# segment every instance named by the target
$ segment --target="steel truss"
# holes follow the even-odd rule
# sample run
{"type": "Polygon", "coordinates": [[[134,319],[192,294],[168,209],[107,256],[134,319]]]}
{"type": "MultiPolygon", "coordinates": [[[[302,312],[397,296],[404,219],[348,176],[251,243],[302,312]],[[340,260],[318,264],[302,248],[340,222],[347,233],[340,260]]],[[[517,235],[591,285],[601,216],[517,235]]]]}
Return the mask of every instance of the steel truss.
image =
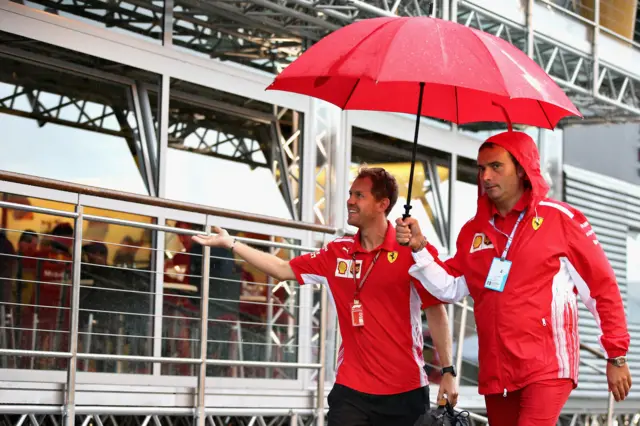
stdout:
{"type": "MultiPolygon", "coordinates": [[[[194,416],[158,415],[122,415],[100,414],[76,415],[76,424],[86,426],[90,425],[103,426],[193,426],[194,416]]],[[[281,416],[265,415],[207,415],[205,423],[209,426],[309,426],[313,425],[316,418],[312,415],[290,414],[281,416]]],[[[17,413],[15,414],[6,414],[0,417],[0,423],[4,426],[58,426],[64,423],[61,415],[54,414],[17,413]]],[[[606,415],[602,414],[580,413],[582,414],[562,415],[558,422],[558,426],[603,426],[607,425],[606,415]]],[[[632,425],[637,424],[640,414],[622,414],[613,416],[613,424],[624,425],[632,425]]],[[[482,424],[473,419],[469,419],[471,425],[482,424]]]]}
{"type": "MultiPolygon", "coordinates": [[[[450,8],[458,21],[506,39],[524,51],[528,50],[527,27],[507,20],[466,1],[456,1],[456,7],[448,0],[434,2],[430,0],[282,0],[221,0],[213,2],[190,0],[116,0],[112,1],[64,0],[34,0],[37,4],[49,11],[60,11],[99,22],[108,27],[117,27],[154,39],[164,39],[164,44],[173,44],[215,58],[237,62],[277,73],[298,56],[306,48],[328,33],[357,20],[381,16],[419,16],[428,14],[435,2],[435,14],[448,20],[450,8]]],[[[567,92],[586,117],[595,121],[637,119],[640,114],[640,77],[595,59],[592,54],[583,53],[539,33],[534,33],[531,55],[567,92]],[[594,74],[594,62],[598,64],[594,74]]]]}
{"type": "MultiPolygon", "coordinates": [[[[194,416],[156,415],[131,415],[89,414],[87,415],[76,415],[75,424],[85,426],[91,425],[96,426],[194,426],[194,416]]],[[[310,426],[314,424],[315,416],[311,415],[290,414],[281,416],[265,415],[207,415],[205,421],[206,426],[310,426]]],[[[3,415],[0,419],[0,425],[5,426],[58,426],[64,424],[63,416],[51,414],[15,413],[17,414],[3,415]]]]}
{"type": "MultiPolygon", "coordinates": [[[[146,92],[136,93],[131,86],[105,81],[98,82],[94,79],[78,75],[71,78],[68,74],[52,68],[34,66],[26,61],[15,60],[11,57],[3,58],[0,73],[0,112],[35,120],[40,128],[50,124],[60,125],[122,138],[126,141],[130,151],[137,163],[142,177],[150,193],[154,193],[152,164],[147,157],[149,146],[145,143],[147,139],[138,125],[141,121],[140,94],[146,92]]],[[[16,51],[10,48],[3,48],[3,53],[16,51]]],[[[30,55],[32,59],[39,55],[30,55]]]]}
{"type": "MultiPolygon", "coordinates": [[[[119,85],[80,76],[70,79],[68,74],[57,69],[45,68],[18,60],[9,59],[0,72],[0,112],[33,119],[41,127],[51,123],[124,138],[139,166],[146,183],[158,180],[147,173],[147,169],[157,175],[156,159],[153,155],[156,149],[157,109],[150,107],[157,104],[159,86],[120,77],[127,83],[119,85]]],[[[206,97],[197,95],[198,87],[176,84],[170,91],[171,101],[168,146],[244,163],[254,167],[271,168],[294,219],[300,218],[300,183],[301,115],[296,111],[210,90],[206,97]]],[[[47,63],[52,59],[48,55],[6,48],[13,57],[22,53],[32,62],[47,63]]],[[[57,60],[59,67],[82,69],[82,65],[57,60]]]]}
{"type": "Polygon", "coordinates": [[[221,101],[199,99],[193,95],[175,90],[171,90],[172,100],[181,100],[172,105],[169,115],[169,147],[239,162],[255,167],[265,167],[271,169],[294,220],[300,219],[300,192],[302,188],[300,184],[300,171],[302,135],[300,127],[301,116],[299,112],[271,105],[271,114],[221,101]]]}
{"type": "MultiPolygon", "coordinates": [[[[639,78],[600,61],[598,63],[598,81],[594,86],[594,61],[592,56],[578,51],[538,33],[533,34],[533,56],[537,63],[565,90],[587,119],[592,118],[620,121],[636,118],[640,115],[640,82],[639,78]],[[593,94],[593,86],[596,90],[596,95],[593,94]]],[[[476,6],[469,2],[459,2],[457,16],[458,22],[481,30],[503,38],[522,50],[527,52],[527,28],[495,15],[476,6]]]]}
{"type": "MultiPolygon", "coordinates": [[[[572,415],[562,415],[558,422],[558,426],[607,426],[608,424],[607,414],[577,413],[572,415]]],[[[640,413],[635,414],[622,414],[613,416],[611,425],[637,425],[640,418],[640,413]]]]}

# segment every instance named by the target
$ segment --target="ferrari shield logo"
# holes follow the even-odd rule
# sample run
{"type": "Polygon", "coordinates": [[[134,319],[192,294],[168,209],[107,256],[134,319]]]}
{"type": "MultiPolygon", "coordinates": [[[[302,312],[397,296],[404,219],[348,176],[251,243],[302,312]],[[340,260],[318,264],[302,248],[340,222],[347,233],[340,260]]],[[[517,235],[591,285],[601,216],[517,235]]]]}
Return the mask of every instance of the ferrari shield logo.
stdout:
{"type": "Polygon", "coordinates": [[[537,231],[541,226],[544,220],[544,218],[540,217],[534,217],[532,221],[532,226],[535,231],[537,231]]]}
{"type": "Polygon", "coordinates": [[[388,252],[387,256],[389,263],[394,263],[395,261],[398,257],[398,251],[388,252]]]}

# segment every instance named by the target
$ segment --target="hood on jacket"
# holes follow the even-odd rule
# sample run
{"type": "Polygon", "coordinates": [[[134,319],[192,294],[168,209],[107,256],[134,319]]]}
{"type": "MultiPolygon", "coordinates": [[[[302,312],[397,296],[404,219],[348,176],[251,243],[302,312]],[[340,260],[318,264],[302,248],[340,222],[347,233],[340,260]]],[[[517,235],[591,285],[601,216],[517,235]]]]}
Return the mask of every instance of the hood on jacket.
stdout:
{"type": "MultiPolygon", "coordinates": [[[[546,197],[550,188],[542,175],[540,165],[540,155],[534,140],[527,134],[523,132],[508,131],[493,136],[486,140],[486,143],[491,143],[501,147],[508,151],[518,162],[523,168],[526,175],[526,179],[531,183],[531,190],[530,205],[534,205],[546,197]]],[[[490,205],[491,201],[484,192],[479,174],[478,177],[479,196],[478,201],[478,214],[490,211],[490,205]]]]}

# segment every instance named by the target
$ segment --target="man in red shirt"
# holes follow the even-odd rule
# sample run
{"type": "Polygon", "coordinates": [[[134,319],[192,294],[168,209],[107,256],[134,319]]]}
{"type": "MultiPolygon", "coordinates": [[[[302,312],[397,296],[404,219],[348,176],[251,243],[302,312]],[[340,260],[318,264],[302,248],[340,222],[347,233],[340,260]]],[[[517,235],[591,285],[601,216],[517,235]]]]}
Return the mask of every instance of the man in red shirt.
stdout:
{"type": "MultiPolygon", "coordinates": [[[[631,377],[625,358],[630,342],[622,300],[614,273],[589,223],[583,214],[570,205],[546,197],[549,187],[541,175],[539,155],[533,139],[521,132],[507,132],[492,137],[480,147],[478,158],[479,195],[476,216],[465,224],[458,237],[456,255],[445,262],[439,261],[437,251],[432,245],[414,254],[416,263],[409,272],[442,301],[455,302],[469,295],[473,298],[479,345],[479,392],[485,396],[487,411],[491,426],[554,426],[578,379],[579,351],[577,293],[593,314],[602,332],[600,342],[608,358],[607,371],[608,386],[617,401],[625,399],[631,386],[631,377]]],[[[427,245],[417,223],[410,218],[397,220],[397,240],[418,249],[427,245]]]]}
{"type": "Polygon", "coordinates": [[[336,382],[329,396],[329,426],[413,426],[428,406],[427,376],[424,370],[421,307],[426,309],[427,321],[441,361],[444,366],[439,396],[446,395],[451,403],[455,404],[457,395],[451,358],[451,343],[446,312],[441,302],[429,295],[409,274],[409,269],[414,263],[410,248],[398,244],[393,226],[388,222],[387,217],[398,198],[398,186],[395,179],[382,168],[363,168],[351,187],[347,204],[349,224],[360,229],[355,237],[338,238],[319,251],[298,257],[288,262],[236,241],[224,230],[214,228],[217,235],[208,237],[196,236],[195,240],[204,245],[228,247],[246,261],[267,274],[283,281],[296,279],[300,284],[326,284],[336,308],[342,339],[339,355],[336,382]]]}

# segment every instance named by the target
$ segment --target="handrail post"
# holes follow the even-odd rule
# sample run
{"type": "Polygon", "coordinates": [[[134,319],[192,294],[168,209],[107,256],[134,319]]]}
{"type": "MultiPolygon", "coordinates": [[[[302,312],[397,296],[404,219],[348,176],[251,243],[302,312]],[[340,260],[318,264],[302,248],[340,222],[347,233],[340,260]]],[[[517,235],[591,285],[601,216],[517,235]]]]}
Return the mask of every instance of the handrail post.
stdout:
{"type": "Polygon", "coordinates": [[[71,354],[68,362],[66,388],[64,411],[64,422],[65,426],[74,426],[75,422],[75,406],[76,384],[78,340],[80,288],[81,267],[83,224],[83,207],[79,203],[76,207],[76,216],[74,225],[72,273],[72,288],[70,301],[71,305],[71,309],[69,333],[69,350],[71,354]]]}
{"type": "Polygon", "coordinates": [[[614,405],[615,401],[614,397],[613,392],[609,392],[608,402],[607,415],[607,420],[606,422],[607,426],[613,426],[614,405]]]}
{"type": "MultiPolygon", "coordinates": [[[[210,255],[211,247],[204,245],[203,250],[201,302],[201,314],[200,347],[200,362],[198,378],[197,401],[196,415],[197,417],[197,426],[205,426],[206,415],[205,414],[205,396],[206,390],[205,386],[207,365],[208,331],[208,313],[209,297],[210,275],[210,255]]],[[[205,227],[205,232],[210,235],[209,216],[207,216],[205,227]]]]}
{"type": "Polygon", "coordinates": [[[327,338],[326,334],[327,324],[327,310],[328,296],[326,285],[321,285],[320,315],[319,346],[319,363],[320,365],[317,376],[317,421],[316,426],[324,426],[325,422],[324,407],[325,399],[324,395],[325,391],[326,359],[326,342],[327,338]]]}

